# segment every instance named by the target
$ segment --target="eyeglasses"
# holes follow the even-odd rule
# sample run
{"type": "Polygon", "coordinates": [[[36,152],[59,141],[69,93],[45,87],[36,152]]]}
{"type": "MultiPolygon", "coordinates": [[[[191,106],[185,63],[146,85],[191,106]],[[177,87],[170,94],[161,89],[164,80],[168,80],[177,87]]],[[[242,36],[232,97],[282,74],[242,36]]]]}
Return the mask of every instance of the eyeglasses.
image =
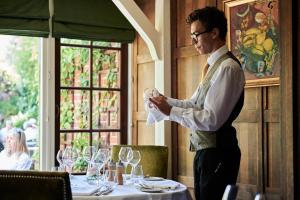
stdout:
{"type": "Polygon", "coordinates": [[[201,33],[195,32],[191,33],[191,37],[193,44],[196,44],[198,41],[198,36],[199,36],[205,33],[211,32],[211,30],[205,30],[207,31],[199,32],[201,33]]]}

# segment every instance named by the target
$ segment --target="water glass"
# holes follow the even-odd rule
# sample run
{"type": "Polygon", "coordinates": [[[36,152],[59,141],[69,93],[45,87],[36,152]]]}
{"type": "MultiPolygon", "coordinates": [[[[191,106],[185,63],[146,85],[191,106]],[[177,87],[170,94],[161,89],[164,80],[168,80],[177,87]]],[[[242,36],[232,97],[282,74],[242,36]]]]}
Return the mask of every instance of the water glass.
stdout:
{"type": "Polygon", "coordinates": [[[138,165],[134,167],[133,166],[131,173],[131,181],[134,183],[138,183],[142,181],[144,177],[144,175],[142,165],[138,165]]]}

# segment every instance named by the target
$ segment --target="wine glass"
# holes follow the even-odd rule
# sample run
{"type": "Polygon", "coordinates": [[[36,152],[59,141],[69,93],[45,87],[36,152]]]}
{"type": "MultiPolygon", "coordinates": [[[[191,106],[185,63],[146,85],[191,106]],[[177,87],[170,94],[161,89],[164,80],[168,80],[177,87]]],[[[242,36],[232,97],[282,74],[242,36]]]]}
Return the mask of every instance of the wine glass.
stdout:
{"type": "Polygon", "coordinates": [[[83,151],[82,155],[85,161],[86,160],[88,162],[88,166],[90,166],[91,161],[96,152],[96,147],[94,146],[86,146],[83,151]]]}
{"type": "Polygon", "coordinates": [[[138,150],[134,150],[127,153],[129,154],[127,155],[129,162],[133,167],[133,170],[135,170],[135,168],[139,163],[141,159],[141,156],[139,151],[138,150]]]}
{"type": "Polygon", "coordinates": [[[105,163],[107,159],[107,155],[105,151],[105,149],[99,149],[95,156],[94,155],[92,163],[96,166],[97,170],[97,174],[98,186],[99,184],[99,178],[101,169],[105,166],[105,163]]]}
{"type": "Polygon", "coordinates": [[[63,161],[64,166],[65,166],[71,171],[68,173],[72,172],[73,167],[75,163],[78,158],[78,154],[79,156],[77,149],[70,147],[66,147],[63,153],[62,159],[63,161]]]}
{"type": "Polygon", "coordinates": [[[119,160],[121,160],[125,167],[125,174],[126,172],[127,166],[129,163],[131,159],[131,157],[127,155],[130,154],[131,156],[132,148],[130,147],[121,147],[120,151],[119,152],[119,160]]]}
{"type": "Polygon", "coordinates": [[[62,169],[64,168],[63,159],[63,151],[61,148],[57,153],[56,158],[59,164],[59,168],[62,169]]]}

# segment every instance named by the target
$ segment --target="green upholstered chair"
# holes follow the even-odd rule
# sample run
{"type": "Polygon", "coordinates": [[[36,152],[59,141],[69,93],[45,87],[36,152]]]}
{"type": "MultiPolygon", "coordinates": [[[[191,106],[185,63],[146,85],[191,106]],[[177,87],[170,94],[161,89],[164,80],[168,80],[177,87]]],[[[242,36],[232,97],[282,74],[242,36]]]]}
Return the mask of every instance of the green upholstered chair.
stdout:
{"type": "MultiPolygon", "coordinates": [[[[119,159],[118,155],[121,147],[123,146],[128,147],[132,147],[133,150],[139,150],[141,155],[141,160],[139,164],[141,164],[143,168],[144,174],[146,176],[154,176],[166,178],[167,177],[168,159],[168,147],[166,146],[141,145],[138,146],[130,145],[114,145],[112,148],[112,160],[115,162],[119,160],[119,159]]],[[[128,165],[126,173],[130,173],[131,169],[131,165],[128,165]]]]}
{"type": "Polygon", "coordinates": [[[5,200],[15,200],[19,199],[26,200],[33,200],[37,199],[46,200],[71,200],[72,196],[69,177],[68,173],[64,172],[49,172],[27,171],[16,171],[0,170],[0,199],[5,200]]]}

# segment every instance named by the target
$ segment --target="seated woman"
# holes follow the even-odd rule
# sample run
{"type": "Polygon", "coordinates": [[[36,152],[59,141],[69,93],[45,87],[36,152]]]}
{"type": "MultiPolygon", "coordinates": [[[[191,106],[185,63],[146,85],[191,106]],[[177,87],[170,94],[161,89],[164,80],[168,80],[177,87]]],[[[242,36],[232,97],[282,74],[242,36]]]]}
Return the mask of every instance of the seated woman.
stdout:
{"type": "Polygon", "coordinates": [[[30,169],[31,163],[32,162],[28,154],[28,150],[26,144],[26,137],[24,133],[21,129],[16,128],[12,128],[9,132],[6,139],[6,142],[4,150],[0,152],[0,169],[11,170],[26,170],[30,169]]]}

